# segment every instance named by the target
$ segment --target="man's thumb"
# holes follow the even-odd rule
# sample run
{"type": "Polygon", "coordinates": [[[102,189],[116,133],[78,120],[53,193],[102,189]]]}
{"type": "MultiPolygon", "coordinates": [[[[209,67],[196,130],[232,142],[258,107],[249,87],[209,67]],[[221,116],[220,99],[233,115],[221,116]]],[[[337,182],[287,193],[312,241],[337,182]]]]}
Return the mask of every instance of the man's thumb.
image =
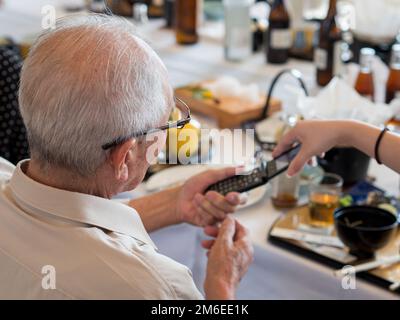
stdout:
{"type": "Polygon", "coordinates": [[[233,238],[235,234],[235,219],[230,216],[227,216],[223,222],[220,228],[219,234],[218,238],[223,241],[226,242],[232,243],[233,242],[233,238]]]}

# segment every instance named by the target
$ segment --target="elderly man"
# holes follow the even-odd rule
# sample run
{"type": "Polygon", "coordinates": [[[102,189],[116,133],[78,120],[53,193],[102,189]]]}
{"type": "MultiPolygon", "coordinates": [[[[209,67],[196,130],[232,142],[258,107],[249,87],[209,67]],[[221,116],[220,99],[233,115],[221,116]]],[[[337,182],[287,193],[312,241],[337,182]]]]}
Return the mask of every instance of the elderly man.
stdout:
{"type": "MultiPolygon", "coordinates": [[[[147,232],[166,226],[183,222],[205,227],[205,233],[214,238],[201,244],[208,250],[207,274],[204,286],[207,299],[233,299],[236,287],[252,260],[252,250],[246,229],[229,216],[240,202],[240,194],[232,193],[224,197],[214,192],[203,193],[210,184],[234,174],[234,169],[209,171],[190,179],[182,186],[132,201],[127,205],[109,199],[116,194],[133,189],[141,182],[149,165],[148,151],[151,146],[146,134],[154,128],[164,128],[175,103],[164,65],[152,49],[132,33],[128,23],[115,18],[100,16],[90,16],[64,20],[56,29],[41,36],[23,66],[19,97],[21,113],[27,129],[31,159],[20,162],[15,168],[4,160],[0,160],[0,298],[106,299],[111,298],[136,299],[202,299],[201,295],[195,286],[189,269],[158,253],[147,232]]],[[[160,146],[166,141],[163,130],[157,141],[160,146]]]]}

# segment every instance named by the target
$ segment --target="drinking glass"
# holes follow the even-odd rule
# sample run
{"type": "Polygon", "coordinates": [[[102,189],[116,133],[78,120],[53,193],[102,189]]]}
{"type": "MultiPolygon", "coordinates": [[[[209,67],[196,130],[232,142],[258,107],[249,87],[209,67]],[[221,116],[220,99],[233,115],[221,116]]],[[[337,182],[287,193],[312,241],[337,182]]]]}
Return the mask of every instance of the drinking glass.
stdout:
{"type": "Polygon", "coordinates": [[[339,206],[339,202],[342,190],[343,183],[343,179],[338,175],[330,173],[325,173],[322,178],[316,178],[311,181],[309,188],[309,206],[311,225],[316,227],[327,228],[333,226],[334,220],[333,216],[335,209],[339,206]]]}

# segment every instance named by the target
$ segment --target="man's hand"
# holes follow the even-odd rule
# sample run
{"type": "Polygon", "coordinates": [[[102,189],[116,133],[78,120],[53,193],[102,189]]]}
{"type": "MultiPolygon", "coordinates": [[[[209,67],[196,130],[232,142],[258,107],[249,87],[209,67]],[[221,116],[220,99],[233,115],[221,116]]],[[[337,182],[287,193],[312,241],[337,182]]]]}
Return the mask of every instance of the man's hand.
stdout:
{"type": "Polygon", "coordinates": [[[244,203],[245,199],[238,193],[233,192],[224,196],[214,191],[209,191],[204,193],[208,186],[235,174],[235,168],[223,168],[225,169],[210,170],[195,176],[187,180],[185,184],[180,188],[176,204],[176,213],[179,221],[187,222],[199,226],[212,225],[225,219],[228,214],[233,213],[238,205],[244,203]]]}
{"type": "Polygon", "coordinates": [[[231,217],[227,217],[222,224],[220,228],[216,226],[207,226],[204,233],[217,239],[213,240],[206,240],[202,242],[202,246],[210,251],[207,252],[208,257],[207,272],[204,287],[207,299],[234,299],[237,286],[244,275],[247,271],[249,266],[253,260],[253,250],[247,229],[231,217]]]}

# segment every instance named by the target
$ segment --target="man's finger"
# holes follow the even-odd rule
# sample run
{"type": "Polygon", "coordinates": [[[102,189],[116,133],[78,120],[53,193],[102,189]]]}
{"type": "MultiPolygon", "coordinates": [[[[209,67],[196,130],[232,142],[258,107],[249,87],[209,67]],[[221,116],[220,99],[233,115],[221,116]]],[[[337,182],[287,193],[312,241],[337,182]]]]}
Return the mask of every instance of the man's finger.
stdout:
{"type": "Polygon", "coordinates": [[[238,195],[236,200],[237,200],[235,204],[231,204],[231,203],[227,201],[226,197],[225,197],[218,193],[214,191],[210,191],[205,194],[205,198],[216,207],[226,213],[232,213],[236,210],[236,206],[239,202],[238,195]]]}
{"type": "Polygon", "coordinates": [[[229,192],[225,197],[226,201],[228,201],[231,205],[236,206],[240,204],[242,204],[243,201],[247,200],[247,196],[245,195],[242,196],[242,194],[235,192],[229,192]]]}
{"type": "Polygon", "coordinates": [[[235,241],[235,245],[236,249],[240,251],[243,255],[243,257],[247,259],[249,264],[250,263],[254,260],[254,248],[250,241],[249,241],[246,239],[242,239],[236,242],[235,241]]]}
{"type": "Polygon", "coordinates": [[[201,225],[204,227],[211,225],[213,225],[217,222],[216,221],[213,216],[212,216],[207,212],[200,206],[197,206],[196,209],[197,212],[201,218],[201,225]]]}
{"type": "Polygon", "coordinates": [[[220,228],[219,234],[217,240],[218,241],[222,241],[226,243],[231,243],[233,242],[233,238],[235,234],[235,219],[230,216],[227,216],[225,220],[223,222],[220,228]]]}
{"type": "Polygon", "coordinates": [[[217,182],[224,179],[235,175],[236,173],[237,168],[235,167],[228,167],[226,168],[209,170],[205,172],[200,174],[202,179],[200,180],[204,187],[205,188],[209,187],[208,186],[217,182]]]}
{"type": "Polygon", "coordinates": [[[245,227],[236,220],[235,223],[236,230],[234,240],[235,242],[240,240],[248,236],[248,231],[246,227],[245,227]]]}
{"type": "Polygon", "coordinates": [[[215,225],[209,225],[205,227],[203,231],[204,231],[205,234],[211,237],[217,238],[216,237],[218,236],[219,232],[219,227],[215,225]]]}
{"type": "Polygon", "coordinates": [[[201,241],[201,245],[204,249],[208,250],[212,248],[212,247],[215,243],[215,240],[211,239],[213,240],[203,240],[201,241]]]}
{"type": "Polygon", "coordinates": [[[194,198],[195,203],[199,206],[206,212],[213,217],[218,220],[222,220],[226,217],[226,213],[215,206],[211,203],[202,195],[201,194],[197,194],[194,198]]]}

